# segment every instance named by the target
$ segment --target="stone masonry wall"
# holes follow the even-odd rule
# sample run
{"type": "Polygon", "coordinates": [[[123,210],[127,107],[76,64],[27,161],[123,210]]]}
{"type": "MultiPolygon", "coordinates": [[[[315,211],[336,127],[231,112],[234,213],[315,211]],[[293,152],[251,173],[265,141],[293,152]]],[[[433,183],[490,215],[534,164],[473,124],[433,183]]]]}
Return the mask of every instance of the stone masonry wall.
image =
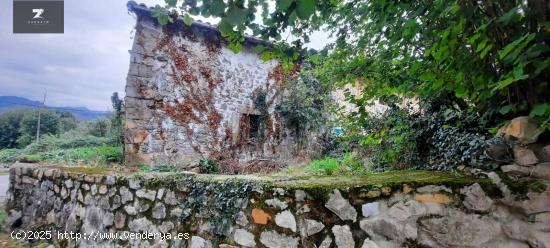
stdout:
{"type": "Polygon", "coordinates": [[[233,159],[240,164],[259,159],[263,160],[286,161],[292,159],[299,151],[291,133],[285,129],[276,110],[284,90],[282,79],[289,73],[284,73],[277,61],[263,61],[255,50],[255,46],[263,42],[250,38],[246,38],[242,52],[235,53],[227,48],[226,42],[215,29],[206,24],[198,23],[188,26],[179,21],[162,28],[151,15],[150,9],[129,1],[129,9],[137,14],[137,22],[126,88],[126,112],[125,157],[128,164],[172,165],[187,166],[195,164],[201,159],[233,159]]]}
{"type": "Polygon", "coordinates": [[[10,188],[8,193],[6,225],[9,231],[70,231],[90,235],[97,232],[121,235],[133,233],[170,233],[173,237],[185,232],[188,239],[175,240],[149,239],[111,240],[101,239],[59,240],[55,234],[53,239],[41,241],[64,247],[188,247],[197,248],[266,247],[270,248],[313,247],[363,248],[392,247],[550,247],[550,191],[532,192],[524,196],[512,195],[495,173],[489,175],[494,184],[486,180],[462,183],[449,181],[450,186],[421,183],[398,183],[387,186],[375,185],[356,187],[336,186],[336,188],[310,186],[306,183],[294,184],[290,182],[265,180],[251,177],[233,177],[179,173],[125,176],[121,175],[83,174],[79,168],[62,170],[57,168],[17,165],[10,169],[10,188]]]}

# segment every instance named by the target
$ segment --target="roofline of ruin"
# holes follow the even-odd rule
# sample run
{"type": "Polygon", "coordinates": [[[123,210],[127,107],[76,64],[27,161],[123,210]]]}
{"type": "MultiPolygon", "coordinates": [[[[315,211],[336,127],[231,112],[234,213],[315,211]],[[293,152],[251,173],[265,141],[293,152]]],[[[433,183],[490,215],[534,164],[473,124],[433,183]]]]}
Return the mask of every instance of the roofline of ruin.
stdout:
{"type": "MultiPolygon", "coordinates": [[[[208,23],[204,23],[200,21],[195,21],[189,26],[184,23],[181,19],[177,18],[174,22],[166,25],[168,29],[178,32],[182,32],[186,30],[197,30],[207,38],[215,38],[226,41],[221,35],[221,34],[217,28],[208,23]],[[214,37],[206,37],[208,36],[216,36],[214,37]]],[[[135,13],[138,17],[147,18],[153,21],[156,25],[160,25],[157,20],[157,19],[152,16],[152,10],[154,9],[148,7],[144,4],[139,4],[134,1],[130,0],[127,4],[128,11],[135,13]]],[[[250,47],[254,47],[260,45],[272,47],[273,43],[253,37],[245,35],[245,40],[244,45],[250,47]]]]}

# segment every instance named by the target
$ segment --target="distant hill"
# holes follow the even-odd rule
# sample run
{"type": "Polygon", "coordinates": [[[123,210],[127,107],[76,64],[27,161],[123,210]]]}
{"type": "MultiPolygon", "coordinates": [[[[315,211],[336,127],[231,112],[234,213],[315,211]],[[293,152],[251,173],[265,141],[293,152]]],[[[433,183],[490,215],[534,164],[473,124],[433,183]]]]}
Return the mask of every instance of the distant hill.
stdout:
{"type": "MultiPolygon", "coordinates": [[[[14,96],[0,96],[0,112],[3,112],[9,110],[21,108],[36,108],[41,106],[41,102],[37,101],[30,100],[22,97],[14,96]]],[[[111,113],[107,111],[98,111],[90,110],[85,107],[55,107],[45,106],[49,109],[55,110],[63,112],[68,112],[74,115],[77,119],[84,120],[91,120],[101,118],[106,116],[111,113]]]]}

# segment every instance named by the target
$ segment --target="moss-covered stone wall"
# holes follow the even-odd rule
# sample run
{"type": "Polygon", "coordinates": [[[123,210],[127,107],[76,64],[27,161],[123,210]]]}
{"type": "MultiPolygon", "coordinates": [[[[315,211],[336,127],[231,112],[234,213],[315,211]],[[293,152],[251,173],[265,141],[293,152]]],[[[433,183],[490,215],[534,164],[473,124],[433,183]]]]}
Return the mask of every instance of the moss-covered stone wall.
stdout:
{"type": "Polygon", "coordinates": [[[62,247],[258,247],[337,247],[341,248],[366,247],[548,247],[550,243],[548,232],[550,224],[550,191],[532,192],[519,196],[508,190],[506,185],[493,172],[488,179],[476,179],[464,176],[439,172],[413,171],[389,172],[363,177],[335,178],[275,178],[251,176],[221,176],[186,173],[134,174],[119,174],[106,170],[82,168],[60,168],[30,165],[16,165],[10,169],[10,188],[8,193],[6,226],[9,231],[36,231],[53,232],[52,238],[43,240],[29,240],[32,244],[47,243],[62,247]],[[61,239],[58,232],[73,232],[82,235],[80,239],[61,239]],[[137,234],[161,235],[154,238],[136,238],[137,234]]]}

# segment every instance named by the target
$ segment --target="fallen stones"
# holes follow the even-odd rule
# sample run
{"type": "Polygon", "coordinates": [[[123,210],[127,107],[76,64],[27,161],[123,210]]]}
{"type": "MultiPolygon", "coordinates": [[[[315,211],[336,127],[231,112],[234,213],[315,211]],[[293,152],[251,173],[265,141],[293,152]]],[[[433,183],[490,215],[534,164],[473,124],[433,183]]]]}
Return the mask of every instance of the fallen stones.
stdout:
{"type": "Polygon", "coordinates": [[[488,197],[478,183],[472,185],[461,189],[461,194],[465,195],[463,203],[467,208],[476,211],[486,212],[490,210],[493,204],[493,200],[488,197]]]}
{"type": "Polygon", "coordinates": [[[287,228],[295,232],[296,232],[297,225],[296,227],[296,221],[294,215],[288,210],[287,210],[280,213],[275,216],[275,221],[276,225],[281,226],[279,227],[287,228]]]}
{"type": "Polygon", "coordinates": [[[518,146],[517,146],[513,148],[514,159],[517,164],[525,166],[529,166],[538,163],[538,159],[533,151],[529,149],[518,146]]]}
{"type": "Polygon", "coordinates": [[[264,245],[269,248],[297,248],[299,239],[294,237],[288,236],[284,234],[281,234],[275,231],[265,231],[261,233],[260,238],[260,242],[264,245]]]}
{"type": "Polygon", "coordinates": [[[335,189],[331,195],[330,193],[330,197],[328,201],[325,205],[327,208],[337,215],[340,219],[345,220],[351,220],[354,222],[356,221],[357,213],[353,206],[351,205],[347,199],[343,198],[340,192],[340,191],[335,189]]]}
{"type": "Polygon", "coordinates": [[[531,176],[542,179],[546,179],[546,180],[550,181],[550,162],[546,162],[544,163],[540,163],[533,167],[532,171],[531,172],[531,176]]]}
{"type": "Polygon", "coordinates": [[[538,126],[533,118],[527,116],[523,116],[512,119],[510,123],[504,127],[499,130],[499,133],[503,135],[505,139],[512,140],[510,139],[515,139],[524,144],[535,143],[538,139],[538,135],[537,130],[538,126]]]}
{"type": "Polygon", "coordinates": [[[450,212],[449,216],[424,219],[420,220],[420,226],[419,243],[432,247],[480,247],[485,243],[491,241],[502,233],[501,226],[495,221],[488,217],[475,214],[467,214],[454,210],[450,212]]]}

